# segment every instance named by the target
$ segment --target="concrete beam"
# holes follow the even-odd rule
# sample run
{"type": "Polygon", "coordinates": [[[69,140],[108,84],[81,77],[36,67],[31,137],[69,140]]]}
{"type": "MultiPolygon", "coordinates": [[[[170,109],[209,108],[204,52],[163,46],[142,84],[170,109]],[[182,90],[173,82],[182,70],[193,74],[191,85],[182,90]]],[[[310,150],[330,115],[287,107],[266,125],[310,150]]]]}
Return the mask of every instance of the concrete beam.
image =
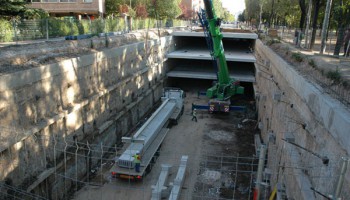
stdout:
{"type": "Polygon", "coordinates": [[[254,137],[254,141],[256,154],[257,157],[260,153],[260,147],[262,144],[260,137],[260,135],[259,134],[255,134],[254,137]]]}
{"type": "MultiPolygon", "coordinates": [[[[223,38],[227,38],[244,39],[254,39],[254,40],[258,38],[258,35],[254,33],[241,33],[227,32],[223,32],[223,38]]],[[[198,32],[180,31],[175,31],[171,34],[174,36],[191,37],[204,37],[204,32],[198,32]]]]}
{"type": "MultiPolygon", "coordinates": [[[[213,69],[212,71],[208,71],[200,69],[196,69],[193,67],[194,68],[183,69],[179,68],[175,68],[167,73],[168,78],[169,77],[178,78],[191,78],[198,79],[213,80],[217,80],[217,78],[216,74],[213,69]]],[[[235,71],[234,68],[232,73],[230,73],[230,77],[233,78],[238,81],[245,82],[249,82],[253,83],[257,80],[255,80],[254,72],[250,72],[249,70],[245,71],[241,70],[239,71],[235,71]]]]}
{"type": "MultiPolygon", "coordinates": [[[[212,60],[212,58],[208,49],[197,49],[194,48],[190,49],[183,49],[174,51],[168,54],[167,53],[167,58],[187,59],[206,60],[212,60]]],[[[253,53],[247,53],[247,51],[243,50],[226,50],[225,53],[226,59],[227,61],[244,62],[256,62],[256,59],[253,53]]]]}
{"type": "Polygon", "coordinates": [[[167,181],[169,171],[171,167],[171,165],[166,164],[162,164],[161,167],[161,172],[159,176],[159,178],[156,185],[152,185],[152,195],[151,200],[160,200],[162,197],[162,191],[166,189],[167,187],[164,186],[164,185],[167,181]]]}
{"type": "Polygon", "coordinates": [[[169,199],[170,200],[178,200],[180,196],[180,192],[182,187],[185,176],[186,169],[187,165],[188,156],[187,155],[183,155],[181,159],[180,167],[179,167],[177,175],[174,181],[173,187],[170,194],[169,199]]]}

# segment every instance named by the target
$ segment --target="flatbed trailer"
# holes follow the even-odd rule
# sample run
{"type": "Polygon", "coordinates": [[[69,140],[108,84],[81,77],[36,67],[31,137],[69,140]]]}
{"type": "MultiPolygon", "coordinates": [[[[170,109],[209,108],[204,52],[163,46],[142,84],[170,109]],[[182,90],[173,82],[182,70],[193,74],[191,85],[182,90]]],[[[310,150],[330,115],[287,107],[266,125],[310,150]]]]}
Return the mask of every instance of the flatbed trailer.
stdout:
{"type": "Polygon", "coordinates": [[[150,165],[153,160],[154,162],[156,158],[155,156],[163,141],[169,130],[168,128],[163,128],[150,146],[150,147],[142,156],[141,164],[140,168],[140,172],[136,172],[134,168],[129,168],[119,167],[116,162],[110,170],[113,176],[113,177],[118,178],[134,180],[141,180],[145,174],[146,175],[151,169],[151,165],[150,165]]]}
{"type": "Polygon", "coordinates": [[[183,113],[183,90],[171,88],[169,89],[165,89],[163,95],[161,105],[134,135],[132,138],[123,137],[122,139],[124,143],[129,144],[120,156],[117,158],[115,163],[110,170],[112,177],[124,179],[137,180],[141,180],[152,168],[151,162],[156,160],[160,147],[169,130],[167,127],[169,123],[177,124],[177,121],[183,113]],[[140,172],[135,172],[134,156],[138,151],[141,156],[141,161],[140,172]]]}

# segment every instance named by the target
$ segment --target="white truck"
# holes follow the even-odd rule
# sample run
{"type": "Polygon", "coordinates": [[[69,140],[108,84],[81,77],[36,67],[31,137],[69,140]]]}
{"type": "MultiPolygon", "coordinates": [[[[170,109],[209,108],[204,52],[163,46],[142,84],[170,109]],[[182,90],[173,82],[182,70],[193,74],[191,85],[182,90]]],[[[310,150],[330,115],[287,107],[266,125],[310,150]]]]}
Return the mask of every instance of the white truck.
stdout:
{"type": "Polygon", "coordinates": [[[181,89],[175,88],[165,88],[161,99],[162,103],[160,106],[142,126],[132,137],[122,137],[122,143],[129,144],[127,147],[119,157],[117,157],[115,163],[110,171],[112,177],[124,179],[140,180],[152,169],[151,161],[156,159],[157,153],[169,129],[167,127],[168,123],[177,124],[177,121],[183,113],[184,109],[183,101],[184,93],[181,89]],[[141,163],[140,172],[135,171],[134,156],[138,151],[141,156],[141,163]]]}

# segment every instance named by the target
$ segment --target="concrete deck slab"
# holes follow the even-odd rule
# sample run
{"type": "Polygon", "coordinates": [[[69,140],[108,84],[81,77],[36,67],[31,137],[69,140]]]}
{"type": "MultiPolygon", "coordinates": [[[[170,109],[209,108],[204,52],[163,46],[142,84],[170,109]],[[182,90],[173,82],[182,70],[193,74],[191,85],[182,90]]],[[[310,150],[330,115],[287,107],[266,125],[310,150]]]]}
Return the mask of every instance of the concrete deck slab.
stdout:
{"type": "MultiPolygon", "coordinates": [[[[188,78],[201,79],[212,80],[216,80],[217,78],[215,71],[201,68],[201,69],[194,67],[185,68],[181,67],[177,67],[167,73],[168,78],[169,77],[176,78],[188,78]]],[[[233,72],[230,72],[230,77],[242,82],[255,82],[255,77],[254,72],[247,70],[237,70],[233,72]]]]}
{"type": "MultiPolygon", "coordinates": [[[[223,38],[227,38],[244,39],[254,39],[254,40],[258,38],[257,34],[253,33],[237,33],[227,32],[223,32],[223,38]]],[[[199,32],[181,31],[176,31],[172,33],[173,36],[192,37],[204,37],[204,32],[199,32]]]]}
{"type": "MultiPolygon", "coordinates": [[[[189,59],[208,60],[212,60],[212,58],[208,50],[206,49],[201,49],[190,48],[186,49],[183,49],[177,50],[166,55],[169,58],[189,59]]],[[[244,51],[245,50],[228,50],[226,51],[225,52],[226,60],[228,61],[243,62],[256,62],[256,58],[254,57],[253,53],[244,51]]]]}

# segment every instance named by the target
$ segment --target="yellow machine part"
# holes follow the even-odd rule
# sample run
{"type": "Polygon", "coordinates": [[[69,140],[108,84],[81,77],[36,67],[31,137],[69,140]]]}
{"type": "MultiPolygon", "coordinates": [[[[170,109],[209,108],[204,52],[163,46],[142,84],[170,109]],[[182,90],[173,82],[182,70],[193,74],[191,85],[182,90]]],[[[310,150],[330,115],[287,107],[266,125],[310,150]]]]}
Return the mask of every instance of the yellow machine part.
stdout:
{"type": "Polygon", "coordinates": [[[276,195],[277,189],[277,187],[275,187],[271,194],[269,198],[269,200],[274,200],[276,195]]]}

